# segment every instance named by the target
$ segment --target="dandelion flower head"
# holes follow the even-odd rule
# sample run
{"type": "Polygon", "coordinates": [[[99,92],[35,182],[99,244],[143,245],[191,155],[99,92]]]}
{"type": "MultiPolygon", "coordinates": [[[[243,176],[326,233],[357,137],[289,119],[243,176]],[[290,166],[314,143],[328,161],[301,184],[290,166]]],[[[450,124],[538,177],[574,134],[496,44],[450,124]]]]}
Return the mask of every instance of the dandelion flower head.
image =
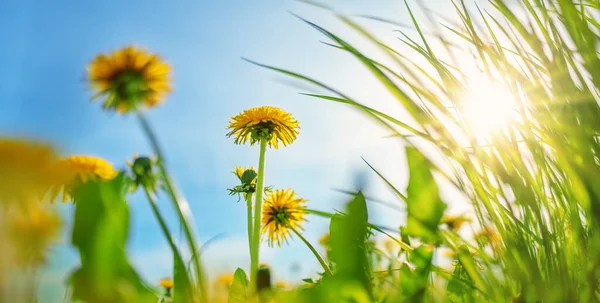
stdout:
{"type": "Polygon", "coordinates": [[[269,193],[264,202],[262,213],[262,217],[263,233],[266,234],[268,243],[272,247],[274,242],[279,246],[286,241],[293,229],[297,231],[303,230],[300,224],[305,221],[304,217],[306,213],[306,208],[304,205],[307,200],[297,197],[294,191],[290,189],[283,190],[279,189],[269,193]]]}
{"type": "Polygon", "coordinates": [[[143,106],[150,108],[160,104],[171,89],[170,78],[170,66],[158,56],[137,47],[129,46],[108,54],[100,54],[95,57],[88,66],[88,79],[96,93],[93,99],[100,97],[104,98],[103,107],[108,110],[112,110],[122,113],[134,111],[143,106]]]}
{"type": "Polygon", "coordinates": [[[294,141],[299,133],[299,122],[290,114],[276,107],[270,106],[262,106],[249,109],[242,112],[236,116],[231,117],[228,128],[231,131],[226,135],[229,137],[234,136],[234,144],[244,144],[249,141],[252,146],[262,139],[260,138],[265,138],[268,145],[276,149],[278,148],[280,143],[286,146],[294,141]]]}

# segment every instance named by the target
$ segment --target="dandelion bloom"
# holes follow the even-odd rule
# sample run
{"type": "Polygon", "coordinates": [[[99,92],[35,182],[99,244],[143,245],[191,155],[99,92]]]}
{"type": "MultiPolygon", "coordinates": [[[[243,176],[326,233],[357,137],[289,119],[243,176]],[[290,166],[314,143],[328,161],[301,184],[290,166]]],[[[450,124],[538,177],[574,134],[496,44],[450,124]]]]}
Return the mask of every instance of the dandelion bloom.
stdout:
{"type": "Polygon", "coordinates": [[[299,223],[306,221],[303,216],[306,214],[305,199],[296,197],[295,192],[290,189],[282,190],[280,189],[269,193],[264,202],[262,213],[262,217],[263,233],[266,233],[269,245],[273,246],[273,242],[277,242],[278,246],[287,239],[292,229],[303,230],[299,223]]]}
{"type": "Polygon", "coordinates": [[[89,181],[94,181],[98,180],[103,181],[110,180],[117,176],[118,171],[113,168],[112,164],[102,158],[82,155],[74,155],[61,160],[69,169],[73,174],[72,180],[64,185],[63,192],[63,202],[72,199],[72,192],[75,186],[86,183],[89,181]]]}
{"type": "Polygon", "coordinates": [[[454,259],[457,257],[457,253],[454,250],[450,249],[444,249],[442,253],[445,256],[449,258],[454,259]]]}
{"type": "Polygon", "coordinates": [[[275,288],[281,289],[285,289],[289,287],[289,284],[283,281],[276,281],[275,286],[275,288]]]}
{"type": "Polygon", "coordinates": [[[217,284],[228,288],[232,285],[234,278],[235,277],[231,274],[223,274],[219,276],[217,280],[217,284]]]}
{"type": "Polygon", "coordinates": [[[485,245],[488,244],[491,246],[494,251],[500,251],[502,244],[502,237],[498,231],[493,227],[488,225],[484,225],[482,229],[474,234],[475,240],[480,241],[485,245]]]}
{"type": "Polygon", "coordinates": [[[242,112],[236,116],[230,118],[228,129],[232,130],[227,135],[228,137],[235,136],[234,144],[244,144],[249,141],[252,146],[263,138],[267,140],[268,145],[277,149],[280,143],[286,146],[294,141],[299,133],[299,122],[290,114],[276,107],[268,106],[263,106],[249,109],[242,112]]]}
{"type": "Polygon", "coordinates": [[[169,278],[164,278],[160,280],[159,283],[162,287],[166,289],[170,289],[174,286],[174,282],[169,278]]]}
{"type": "Polygon", "coordinates": [[[71,177],[66,167],[60,165],[59,156],[50,145],[20,139],[4,138],[0,138],[0,181],[0,202],[7,204],[19,201],[21,202],[26,201],[39,200],[51,187],[58,186],[71,177]]]}
{"type": "Polygon", "coordinates": [[[54,240],[60,231],[61,221],[58,213],[47,207],[39,203],[31,203],[20,211],[13,212],[6,220],[4,228],[8,234],[9,242],[16,253],[15,258],[18,263],[22,265],[35,265],[44,263],[46,259],[46,250],[54,240]]]}
{"type": "Polygon", "coordinates": [[[129,46],[108,54],[98,54],[88,66],[88,78],[96,93],[93,98],[104,97],[103,108],[123,113],[137,110],[140,106],[153,107],[161,103],[167,93],[171,91],[170,76],[170,66],[157,55],[133,46],[129,46]]]}
{"type": "Polygon", "coordinates": [[[330,234],[328,233],[324,233],[319,239],[319,244],[326,248],[329,247],[330,241],[330,234]]]}
{"type": "Polygon", "coordinates": [[[472,222],[471,218],[467,217],[463,215],[445,215],[442,217],[440,222],[447,225],[449,229],[455,232],[459,231],[463,224],[472,222]]]}
{"type": "Polygon", "coordinates": [[[383,242],[383,246],[387,252],[392,253],[395,251],[397,247],[397,243],[394,241],[390,239],[385,239],[383,242]]]}

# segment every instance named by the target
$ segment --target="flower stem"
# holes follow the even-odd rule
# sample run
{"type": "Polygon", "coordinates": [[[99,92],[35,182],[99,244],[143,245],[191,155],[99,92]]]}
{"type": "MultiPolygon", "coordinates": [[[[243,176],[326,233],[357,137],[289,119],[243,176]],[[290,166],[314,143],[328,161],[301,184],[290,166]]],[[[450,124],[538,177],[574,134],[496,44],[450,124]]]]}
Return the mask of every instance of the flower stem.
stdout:
{"type": "Polygon", "coordinates": [[[203,302],[207,302],[207,295],[202,268],[200,262],[199,252],[197,246],[195,238],[192,232],[191,226],[193,226],[188,202],[182,195],[178,194],[172,181],[167,172],[165,165],[165,159],[156,136],[142,112],[138,111],[137,113],[142,129],[149,139],[154,152],[159,158],[158,164],[159,170],[165,183],[168,195],[173,203],[174,208],[177,210],[177,214],[183,226],[186,237],[191,250],[194,267],[198,281],[198,285],[200,289],[200,294],[203,302]]]}
{"type": "Polygon", "coordinates": [[[328,276],[332,276],[333,275],[330,268],[329,267],[322,257],[307,239],[304,238],[295,228],[291,227],[289,227],[308,247],[312,252],[315,256],[325,271],[325,272],[328,276]]]}
{"type": "Polygon", "coordinates": [[[260,237],[261,223],[262,205],[264,189],[265,158],[267,141],[263,136],[260,140],[260,146],[259,161],[257,181],[254,214],[254,222],[252,241],[252,249],[253,255],[251,255],[251,284],[254,288],[256,287],[258,267],[259,257],[259,249],[260,237]]]}
{"type": "Polygon", "coordinates": [[[250,193],[246,193],[245,196],[247,204],[247,225],[248,241],[249,251],[251,259],[252,261],[254,255],[253,248],[253,228],[252,201],[252,196],[254,196],[250,193]]]}
{"type": "MultiPolygon", "coordinates": [[[[181,254],[172,237],[165,220],[161,214],[158,208],[154,195],[149,191],[147,187],[144,186],[144,191],[153,211],[154,214],[158,221],[162,231],[168,242],[172,250],[174,256],[181,264],[185,264],[181,254]]],[[[179,287],[176,284],[175,287],[179,287]]],[[[161,300],[165,300],[162,297],[161,300]]]]}

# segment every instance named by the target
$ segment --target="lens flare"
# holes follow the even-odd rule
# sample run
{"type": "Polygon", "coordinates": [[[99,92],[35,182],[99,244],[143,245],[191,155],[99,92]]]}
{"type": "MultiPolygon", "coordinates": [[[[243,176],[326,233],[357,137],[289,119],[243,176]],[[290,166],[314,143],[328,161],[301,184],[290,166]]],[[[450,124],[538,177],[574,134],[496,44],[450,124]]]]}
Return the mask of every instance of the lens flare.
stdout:
{"type": "Polygon", "coordinates": [[[505,130],[514,123],[519,121],[518,106],[513,92],[506,87],[499,83],[489,81],[485,75],[479,79],[472,81],[470,86],[464,97],[461,107],[461,112],[470,130],[470,134],[479,140],[485,139],[495,132],[499,132],[505,130]]]}

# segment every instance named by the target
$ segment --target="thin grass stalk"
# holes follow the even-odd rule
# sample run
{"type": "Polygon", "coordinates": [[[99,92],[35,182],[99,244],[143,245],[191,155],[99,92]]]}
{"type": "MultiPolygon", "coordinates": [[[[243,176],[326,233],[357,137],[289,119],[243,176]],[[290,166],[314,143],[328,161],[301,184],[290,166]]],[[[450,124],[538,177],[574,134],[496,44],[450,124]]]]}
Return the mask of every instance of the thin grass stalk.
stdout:
{"type": "Polygon", "coordinates": [[[158,163],[159,171],[165,183],[167,191],[179,218],[189,245],[191,250],[193,263],[197,279],[197,283],[200,290],[201,302],[207,302],[207,293],[205,284],[203,271],[201,266],[198,247],[192,231],[192,221],[189,210],[190,208],[186,199],[182,196],[178,194],[172,181],[168,174],[164,164],[165,158],[157,138],[145,116],[140,112],[138,110],[137,115],[144,132],[149,139],[154,152],[158,156],[159,160],[158,163]]]}
{"type": "Polygon", "coordinates": [[[262,204],[263,200],[264,188],[265,159],[267,140],[265,137],[261,137],[260,141],[259,162],[257,180],[255,205],[254,222],[252,241],[252,248],[253,254],[251,257],[251,284],[254,289],[256,286],[258,269],[260,236],[261,226],[262,204]]]}
{"type": "MultiPolygon", "coordinates": [[[[154,214],[158,221],[162,231],[168,242],[171,248],[175,258],[179,259],[181,265],[185,263],[179,250],[172,237],[165,220],[159,210],[156,200],[154,196],[148,188],[144,185],[144,191],[154,214]]],[[[174,287],[178,287],[178,285],[174,285],[174,287]]],[[[165,299],[161,297],[161,301],[165,299]]],[[[175,293],[175,291],[172,292],[175,293]]]]}
{"type": "Polygon", "coordinates": [[[326,275],[331,276],[333,275],[332,271],[322,257],[314,247],[306,238],[302,236],[300,232],[298,232],[295,228],[290,226],[289,228],[303,241],[305,245],[309,248],[325,271],[326,275]]]}

